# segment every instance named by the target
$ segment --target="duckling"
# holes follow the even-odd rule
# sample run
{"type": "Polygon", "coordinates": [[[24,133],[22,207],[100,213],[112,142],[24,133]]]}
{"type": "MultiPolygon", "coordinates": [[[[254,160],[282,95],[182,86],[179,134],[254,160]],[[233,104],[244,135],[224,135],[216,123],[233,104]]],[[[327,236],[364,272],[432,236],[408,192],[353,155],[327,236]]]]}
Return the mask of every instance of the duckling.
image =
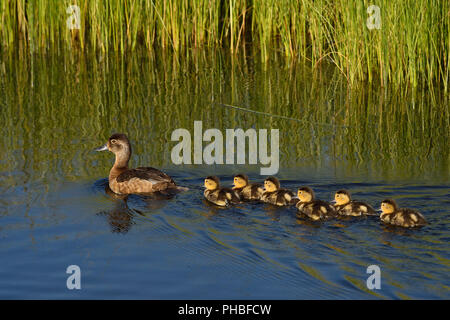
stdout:
{"type": "Polygon", "coordinates": [[[205,179],[204,184],[205,187],[204,196],[208,201],[215,204],[219,206],[227,206],[232,203],[240,203],[240,197],[238,193],[233,190],[229,188],[221,188],[219,178],[215,176],[210,176],[205,179]]]}
{"type": "Polygon", "coordinates": [[[351,199],[350,193],[346,190],[338,190],[335,194],[335,198],[332,202],[336,211],[339,215],[346,216],[355,216],[372,215],[376,215],[375,210],[368,204],[364,202],[356,201],[351,199]]]}
{"type": "Polygon", "coordinates": [[[386,199],[381,203],[381,207],[380,209],[381,213],[380,218],[383,222],[397,226],[408,228],[415,227],[419,227],[423,226],[427,224],[427,222],[423,215],[417,211],[407,208],[399,208],[394,200],[386,199]]]}
{"type": "Polygon", "coordinates": [[[299,211],[315,221],[320,220],[324,220],[336,216],[336,212],[333,206],[327,202],[320,200],[316,200],[314,192],[311,188],[307,187],[299,187],[297,194],[299,200],[296,205],[296,206],[299,211]]]}
{"type": "Polygon", "coordinates": [[[152,167],[140,167],[133,169],[128,169],[128,163],[132,152],[130,143],[126,135],[121,133],[115,133],[110,137],[105,145],[95,149],[95,151],[109,151],[115,154],[115,162],[110,171],[108,180],[110,189],[117,194],[140,194],[151,193],[159,191],[163,192],[171,190],[176,191],[186,190],[186,188],[178,187],[172,178],[163,172],[152,167]]]}
{"type": "Polygon", "coordinates": [[[268,177],[264,182],[264,186],[265,190],[261,197],[261,201],[275,205],[280,206],[284,206],[289,205],[295,196],[293,192],[289,190],[280,188],[280,183],[278,179],[274,177],[268,177]]]}
{"type": "Polygon", "coordinates": [[[247,175],[243,174],[239,174],[234,177],[234,186],[232,189],[236,191],[240,196],[242,200],[260,200],[261,197],[264,191],[262,184],[256,183],[250,183],[247,175]]]}

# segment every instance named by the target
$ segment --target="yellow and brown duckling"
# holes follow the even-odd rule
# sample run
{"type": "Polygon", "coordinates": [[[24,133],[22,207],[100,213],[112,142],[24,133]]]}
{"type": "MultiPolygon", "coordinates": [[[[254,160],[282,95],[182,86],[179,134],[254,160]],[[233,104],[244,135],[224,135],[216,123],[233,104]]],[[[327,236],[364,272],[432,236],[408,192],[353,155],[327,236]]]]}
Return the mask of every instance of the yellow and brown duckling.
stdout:
{"type": "Polygon", "coordinates": [[[187,188],[178,187],[172,178],[163,172],[152,167],[140,167],[133,169],[128,169],[128,163],[132,153],[130,142],[125,134],[120,133],[116,133],[109,138],[106,144],[94,150],[97,151],[109,151],[115,154],[115,161],[113,166],[110,171],[108,180],[110,189],[117,194],[143,194],[156,192],[175,191],[185,190],[187,188]]]}
{"type": "Polygon", "coordinates": [[[227,206],[231,204],[238,203],[240,202],[240,197],[238,193],[233,190],[229,188],[221,188],[219,178],[215,176],[210,176],[205,179],[204,184],[205,188],[204,195],[205,199],[214,204],[221,206],[227,206]]]}
{"type": "Polygon", "coordinates": [[[279,206],[283,206],[290,205],[295,195],[292,191],[285,189],[280,188],[280,183],[278,179],[274,177],[268,177],[264,182],[264,191],[262,195],[260,200],[264,202],[279,206]]]}
{"type": "Polygon", "coordinates": [[[254,183],[250,183],[247,175],[243,174],[239,174],[234,177],[234,185],[233,190],[239,194],[242,200],[260,200],[261,197],[264,191],[264,188],[262,184],[254,183]]]}
{"type": "Polygon", "coordinates": [[[344,216],[357,216],[372,215],[376,215],[376,211],[368,204],[364,202],[352,200],[351,195],[347,190],[338,190],[335,194],[334,200],[333,200],[335,211],[336,209],[337,214],[344,216]]]}
{"type": "Polygon", "coordinates": [[[386,199],[381,204],[380,212],[381,211],[380,219],[384,222],[388,224],[409,228],[414,227],[419,227],[423,226],[427,224],[426,220],[422,214],[415,210],[407,208],[399,208],[394,200],[386,199]]]}
{"type": "Polygon", "coordinates": [[[304,214],[314,221],[321,220],[325,220],[336,216],[337,214],[333,206],[329,203],[321,200],[315,199],[315,195],[313,190],[308,187],[299,187],[297,194],[299,200],[296,205],[297,209],[304,214]]]}

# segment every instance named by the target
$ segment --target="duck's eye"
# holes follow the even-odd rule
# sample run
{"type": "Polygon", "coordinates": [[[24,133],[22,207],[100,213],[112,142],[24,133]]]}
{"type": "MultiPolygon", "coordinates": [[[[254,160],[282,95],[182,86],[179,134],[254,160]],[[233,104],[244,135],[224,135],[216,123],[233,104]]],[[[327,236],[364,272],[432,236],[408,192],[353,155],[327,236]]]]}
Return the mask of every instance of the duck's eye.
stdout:
{"type": "Polygon", "coordinates": [[[111,142],[113,144],[115,144],[117,141],[118,140],[112,139],[111,142]]]}

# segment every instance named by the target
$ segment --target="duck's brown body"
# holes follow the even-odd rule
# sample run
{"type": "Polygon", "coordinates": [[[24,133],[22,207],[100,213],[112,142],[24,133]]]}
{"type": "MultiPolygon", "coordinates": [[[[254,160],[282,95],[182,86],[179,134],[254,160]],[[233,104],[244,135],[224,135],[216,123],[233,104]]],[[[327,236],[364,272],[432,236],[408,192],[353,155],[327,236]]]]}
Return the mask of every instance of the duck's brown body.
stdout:
{"type": "Polygon", "coordinates": [[[116,157],[115,162],[110,172],[108,179],[110,188],[114,193],[121,194],[140,194],[151,193],[159,191],[174,190],[178,190],[179,188],[171,177],[159,170],[151,167],[141,167],[134,169],[128,169],[128,163],[131,156],[131,146],[125,134],[113,134],[108,140],[107,144],[95,150],[100,151],[108,150],[114,153],[116,157]]]}
{"type": "Polygon", "coordinates": [[[153,192],[162,191],[173,188],[178,188],[171,177],[157,169],[150,167],[141,167],[134,169],[121,170],[113,167],[110,172],[109,179],[109,186],[115,193],[124,194],[152,193],[153,192]]]}

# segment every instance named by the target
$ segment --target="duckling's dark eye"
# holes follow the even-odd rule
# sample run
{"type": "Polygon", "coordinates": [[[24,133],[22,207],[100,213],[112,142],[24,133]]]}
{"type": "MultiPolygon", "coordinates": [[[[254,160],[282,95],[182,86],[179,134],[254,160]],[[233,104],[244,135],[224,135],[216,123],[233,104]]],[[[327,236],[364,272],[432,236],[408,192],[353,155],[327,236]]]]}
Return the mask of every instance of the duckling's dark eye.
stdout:
{"type": "Polygon", "coordinates": [[[113,139],[111,141],[112,144],[116,144],[117,140],[113,139]]]}

